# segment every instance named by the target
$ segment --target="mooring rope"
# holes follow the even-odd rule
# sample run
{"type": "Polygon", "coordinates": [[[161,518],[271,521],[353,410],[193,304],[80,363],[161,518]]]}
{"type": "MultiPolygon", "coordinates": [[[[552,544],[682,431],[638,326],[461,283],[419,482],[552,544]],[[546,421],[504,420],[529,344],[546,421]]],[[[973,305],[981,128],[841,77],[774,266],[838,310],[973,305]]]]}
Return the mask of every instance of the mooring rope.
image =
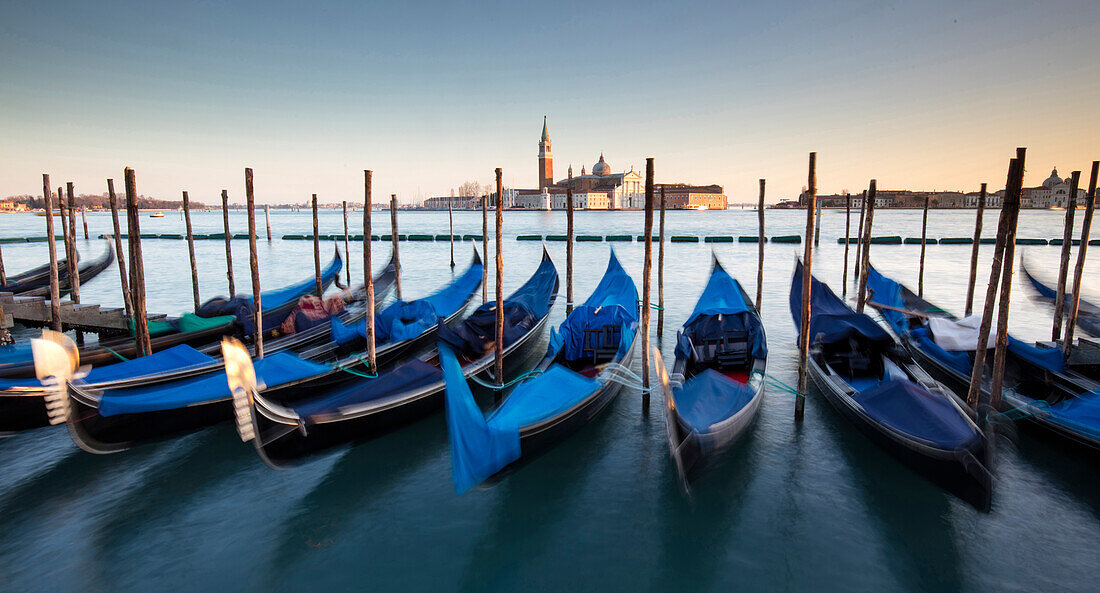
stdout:
{"type": "Polygon", "coordinates": [[[129,359],[120,354],[114,350],[106,346],[101,346],[102,348],[112,354],[118,358],[122,361],[128,361],[129,359]]]}
{"type": "Polygon", "coordinates": [[[806,394],[801,392],[775,377],[762,371],[752,371],[750,375],[757,375],[761,376],[768,386],[772,387],[786,393],[793,395],[797,398],[806,399],[806,394]]]}
{"type": "Polygon", "coordinates": [[[522,374],[512,380],[500,385],[488,383],[477,377],[477,375],[471,375],[469,379],[481,386],[487,389],[494,390],[502,390],[510,387],[528,378],[536,376],[542,373],[542,371],[538,369],[532,369],[532,370],[522,374]]]}
{"type": "MultiPolygon", "coordinates": [[[[356,371],[339,364],[332,364],[332,368],[336,369],[361,378],[374,379],[379,376],[376,374],[364,373],[356,371]]],[[[369,368],[369,361],[363,359],[361,355],[353,355],[351,356],[369,368]]]]}

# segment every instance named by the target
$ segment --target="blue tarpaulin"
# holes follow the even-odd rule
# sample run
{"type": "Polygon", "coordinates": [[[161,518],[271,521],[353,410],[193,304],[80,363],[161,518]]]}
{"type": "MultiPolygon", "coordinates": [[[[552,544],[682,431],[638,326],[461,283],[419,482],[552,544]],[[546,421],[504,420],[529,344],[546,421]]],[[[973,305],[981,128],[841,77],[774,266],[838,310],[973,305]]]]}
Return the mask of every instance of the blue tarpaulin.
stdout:
{"type": "MultiPolygon", "coordinates": [[[[895,281],[886,277],[873,268],[870,268],[867,278],[868,299],[880,304],[901,309],[908,309],[902,297],[902,287],[895,281]]],[[[888,309],[880,309],[881,313],[895,332],[900,336],[904,336],[908,330],[909,324],[906,314],[888,309]]]]}
{"type": "MultiPolygon", "coordinates": [[[[137,378],[157,373],[213,364],[217,360],[210,356],[202,353],[187,345],[180,345],[146,356],[91,369],[81,382],[92,385],[126,379],[137,378]]],[[[27,379],[0,379],[0,389],[15,387],[45,387],[39,379],[29,378],[27,379]]]]}
{"type": "Polygon", "coordinates": [[[325,393],[319,397],[300,402],[291,406],[299,416],[308,421],[314,416],[336,412],[344,406],[376,400],[399,393],[411,391],[437,382],[440,378],[440,372],[438,368],[417,358],[413,358],[373,379],[355,381],[348,385],[325,393]]]}
{"type": "MultiPolygon", "coordinates": [[[[99,403],[99,413],[104,416],[169,410],[226,399],[231,396],[226,373],[222,372],[160,385],[110,390],[104,391],[99,403]]],[[[258,383],[271,387],[329,372],[331,367],[304,360],[290,353],[281,352],[253,362],[258,383]]]]}
{"type": "MultiPolygon", "coordinates": [[[[480,260],[476,260],[463,274],[441,290],[427,297],[409,302],[397,301],[388,306],[375,316],[375,333],[376,343],[398,342],[414,338],[430,328],[434,328],[439,320],[449,318],[462,307],[481,283],[483,269],[480,260]]],[[[331,321],[333,340],[340,344],[346,344],[356,340],[366,340],[366,319],[348,325],[335,317],[331,321]]]]}
{"type": "Polygon", "coordinates": [[[1096,390],[1049,406],[1051,420],[1096,439],[1100,439],[1100,390],[1096,390]]]}
{"type": "Polygon", "coordinates": [[[688,327],[699,317],[705,315],[734,314],[749,311],[751,307],[745,298],[743,289],[737,281],[731,277],[717,261],[715,261],[708,282],[699,298],[693,311],[683,326],[688,327]]]}
{"type": "MultiPolygon", "coordinates": [[[[851,337],[860,336],[875,342],[893,342],[891,336],[868,315],[857,313],[851,309],[825,284],[812,277],[811,282],[811,304],[810,333],[811,341],[820,341],[826,344],[842,342],[851,337]]],[[[803,267],[801,262],[797,262],[793,278],[789,299],[790,310],[796,327],[801,328],[803,267]]]]}
{"type": "Polygon", "coordinates": [[[1046,348],[1028,344],[1009,335],[1008,342],[1008,348],[1011,353],[1032,363],[1044,369],[1059,373],[1063,372],[1067,366],[1063,352],[1058,348],[1046,348]]]}
{"type": "Polygon", "coordinates": [[[874,419],[899,431],[945,449],[963,449],[981,439],[980,434],[945,396],[933,393],[908,380],[893,379],[881,382],[875,386],[854,395],[853,399],[874,419]]]}
{"type": "Polygon", "coordinates": [[[749,404],[753,397],[755,391],[746,384],[733,380],[712,369],[706,369],[687,380],[682,386],[673,390],[673,396],[677,412],[682,419],[697,432],[707,432],[711,426],[732,416],[749,404]]]}
{"type": "Polygon", "coordinates": [[[562,324],[551,332],[549,353],[557,353],[562,360],[571,361],[588,356],[584,351],[585,330],[601,329],[611,326],[620,327],[620,342],[616,358],[623,356],[633,342],[639,316],[637,288],[612,251],[607,268],[598,286],[584,303],[576,307],[562,324]]]}

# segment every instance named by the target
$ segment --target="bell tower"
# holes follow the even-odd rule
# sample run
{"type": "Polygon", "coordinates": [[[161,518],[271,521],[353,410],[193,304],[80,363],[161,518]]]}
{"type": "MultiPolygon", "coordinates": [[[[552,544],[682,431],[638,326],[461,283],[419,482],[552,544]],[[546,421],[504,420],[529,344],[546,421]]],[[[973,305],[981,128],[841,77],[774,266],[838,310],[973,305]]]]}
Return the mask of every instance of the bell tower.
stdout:
{"type": "Polygon", "coordinates": [[[553,157],[551,149],[551,142],[549,137],[546,116],[544,116],[544,125],[541,138],[539,144],[538,167],[539,183],[539,190],[544,189],[553,185],[553,157]]]}

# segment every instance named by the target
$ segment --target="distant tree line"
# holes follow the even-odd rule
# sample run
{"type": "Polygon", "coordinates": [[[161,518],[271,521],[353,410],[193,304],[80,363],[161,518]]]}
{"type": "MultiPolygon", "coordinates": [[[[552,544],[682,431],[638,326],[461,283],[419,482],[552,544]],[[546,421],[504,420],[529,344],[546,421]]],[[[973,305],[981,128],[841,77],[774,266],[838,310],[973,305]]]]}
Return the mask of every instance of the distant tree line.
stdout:
{"type": "MultiPolygon", "coordinates": [[[[83,207],[89,210],[108,210],[110,206],[108,194],[104,192],[103,194],[80,194],[73,197],[76,207],[83,207]]],[[[142,209],[174,209],[182,207],[182,201],[165,200],[139,195],[138,200],[138,207],[142,209]]],[[[9,196],[2,201],[26,204],[29,209],[45,209],[44,199],[40,196],[28,195],[9,196]]],[[[206,207],[204,203],[196,201],[190,201],[190,208],[195,209],[202,209],[206,207]]],[[[125,196],[115,195],[120,208],[124,207],[125,196]]]]}

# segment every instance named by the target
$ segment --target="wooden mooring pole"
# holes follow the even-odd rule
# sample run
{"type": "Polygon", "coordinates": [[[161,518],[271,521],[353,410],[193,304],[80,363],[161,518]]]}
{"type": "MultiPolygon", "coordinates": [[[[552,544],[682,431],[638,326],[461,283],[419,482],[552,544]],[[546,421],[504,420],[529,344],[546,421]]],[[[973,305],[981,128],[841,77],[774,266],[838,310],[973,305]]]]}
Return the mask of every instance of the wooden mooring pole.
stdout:
{"type": "Polygon", "coordinates": [[[270,206],[265,204],[264,208],[265,214],[266,229],[267,239],[270,242],[272,239],[272,235],[270,217],[270,206]]]}
{"type": "Polygon", "coordinates": [[[1075,327],[1079,313],[1080,297],[1082,290],[1083,273],[1090,236],[1092,222],[1095,209],[1098,171],[1100,171],[1100,161],[1093,161],[1091,169],[1091,173],[1082,226],[1080,243],[1074,273],[1074,282],[1070,297],[1069,312],[1069,318],[1066,325],[1063,346],[1063,350],[1067,359],[1072,351],[1075,327]]]}
{"type": "Polygon", "coordinates": [[[980,248],[982,227],[983,223],[983,216],[986,200],[987,184],[982,182],[978,201],[974,235],[973,239],[967,297],[966,296],[965,316],[969,317],[973,311],[973,299],[977,272],[978,258],[980,248]]]}
{"type": "Polygon", "coordinates": [[[483,267],[482,290],[483,303],[487,302],[488,265],[487,245],[488,237],[487,208],[488,196],[483,196],[481,200],[483,224],[482,227],[482,255],[483,267]]]}
{"type": "Polygon", "coordinates": [[[857,236],[857,244],[855,252],[857,260],[853,272],[855,280],[858,283],[860,272],[860,267],[862,255],[863,237],[863,231],[866,217],[867,191],[863,190],[861,196],[860,214],[858,231],[857,236]]]}
{"type": "Polygon", "coordinates": [[[64,226],[63,232],[66,242],[66,251],[70,301],[74,303],[80,303],[79,290],[78,257],[75,242],[75,213],[73,209],[73,182],[66,183],[68,201],[59,188],[59,201],[65,204],[63,211],[65,217],[62,222],[64,226]]]}
{"type": "Polygon", "coordinates": [[[922,222],[921,243],[921,247],[919,263],[918,282],[918,296],[923,297],[924,273],[926,256],[927,234],[927,227],[930,202],[930,196],[926,194],[924,198],[922,222]]]}
{"type": "Polygon", "coordinates": [[[846,215],[846,219],[844,237],[844,247],[845,245],[842,281],[842,297],[846,299],[848,285],[847,285],[849,261],[850,233],[851,195],[845,192],[846,215]]]}
{"type": "Polygon", "coordinates": [[[316,293],[319,298],[323,296],[323,287],[321,279],[320,253],[319,250],[319,226],[318,215],[317,194],[312,194],[311,202],[312,206],[313,240],[313,251],[315,266],[315,275],[316,293]]]}
{"type": "Polygon", "coordinates": [[[363,225],[363,247],[364,281],[366,293],[366,317],[368,352],[368,362],[370,374],[377,374],[375,334],[375,291],[373,283],[372,268],[371,238],[372,230],[371,215],[372,193],[372,170],[364,170],[364,202],[363,225]]]}
{"type": "Polygon", "coordinates": [[[129,286],[126,261],[127,255],[123,253],[120,231],[120,225],[118,216],[117,199],[113,183],[113,179],[107,179],[109,203],[111,209],[114,235],[114,242],[116,254],[116,260],[119,268],[121,288],[127,317],[133,316],[133,306],[129,286]]]}
{"type": "Polygon", "coordinates": [[[863,231],[861,255],[859,261],[860,268],[859,285],[857,296],[857,312],[862,313],[866,305],[867,276],[870,265],[870,240],[872,232],[874,210],[877,191],[877,180],[871,179],[867,193],[866,220],[863,231]]]}
{"type": "MultiPolygon", "coordinates": [[[[249,258],[254,306],[254,323],[255,327],[254,342],[255,359],[262,359],[264,355],[263,348],[263,310],[261,300],[261,290],[257,252],[257,237],[255,215],[255,207],[253,177],[253,170],[245,167],[245,189],[248,224],[249,258]]],[[[314,219],[316,222],[316,198],[314,194],[314,219]]]]}
{"type": "Polygon", "coordinates": [[[1076,200],[1080,179],[1081,171],[1073,171],[1071,176],[1070,191],[1066,207],[1065,222],[1057,283],[1052,331],[1052,340],[1057,341],[1062,335],[1062,325],[1065,308],[1066,287],[1072,243],[1074,216],[1076,208],[1076,200]]]}
{"type": "Polygon", "coordinates": [[[132,168],[127,167],[124,172],[125,178],[126,200],[131,279],[130,286],[134,312],[135,338],[139,356],[145,356],[151,354],[151,346],[146,309],[144,272],[141,246],[140,233],[138,194],[136,187],[135,173],[132,168]]]}
{"type": "Polygon", "coordinates": [[[233,272],[231,239],[233,238],[230,231],[227,189],[223,189],[221,195],[223,214],[223,223],[225,243],[226,258],[227,276],[229,292],[231,298],[236,295],[233,272]]]}
{"type": "Polygon", "coordinates": [[[574,209],[572,187],[568,186],[566,192],[566,220],[567,224],[566,243],[566,313],[567,317],[573,311],[573,286],[572,282],[573,274],[574,247],[573,243],[574,239],[574,209]]]}
{"type": "Polygon", "coordinates": [[[659,341],[663,335],[664,307],[664,292],[663,288],[664,272],[665,230],[665,213],[666,209],[665,198],[665,185],[662,183],[659,202],[659,221],[658,244],[658,280],[657,284],[658,292],[658,311],[657,336],[659,341]]]}
{"type": "Polygon", "coordinates": [[[83,227],[83,232],[85,240],[89,240],[89,233],[88,226],[86,218],[86,208],[82,205],[80,210],[81,214],[81,218],[83,227]]]}
{"type": "Polygon", "coordinates": [[[391,194],[390,207],[392,251],[392,257],[395,269],[395,295],[398,300],[402,299],[401,280],[401,267],[399,255],[398,219],[397,214],[398,206],[396,194],[391,194]]]}
{"type": "Polygon", "coordinates": [[[808,392],[808,363],[810,342],[811,294],[811,285],[813,265],[813,245],[810,239],[815,233],[815,215],[817,208],[816,181],[816,152],[810,152],[809,157],[807,195],[807,216],[803,262],[801,317],[799,340],[798,384],[795,405],[795,422],[802,422],[804,415],[805,397],[808,392]]]}
{"type": "Polygon", "coordinates": [[[455,266],[454,251],[454,238],[453,215],[453,197],[448,200],[449,233],[450,253],[450,266],[453,270],[455,266]]]}
{"type": "Polygon", "coordinates": [[[756,300],[755,303],[758,314],[762,309],[764,273],[765,231],[765,205],[764,207],[766,179],[759,179],[758,216],[758,266],[756,300]]]}
{"type": "Polygon", "coordinates": [[[345,254],[344,254],[346,274],[345,273],[346,284],[350,287],[352,282],[351,278],[350,257],[350,242],[348,226],[347,201],[343,199],[342,207],[345,254]]]}
{"type": "Polygon", "coordinates": [[[651,156],[646,161],[644,232],[645,241],[644,248],[641,313],[642,351],[642,401],[643,413],[648,413],[650,397],[649,393],[650,383],[650,309],[652,254],[652,234],[654,203],[654,160],[651,156]]]}
{"type": "Polygon", "coordinates": [[[60,312],[60,302],[58,268],[58,264],[53,216],[53,210],[52,191],[50,185],[50,179],[48,174],[43,174],[43,185],[47,240],[50,264],[50,291],[51,313],[51,328],[55,331],[62,331],[60,312]]]}
{"type": "Polygon", "coordinates": [[[194,311],[197,311],[201,305],[197,269],[197,265],[194,247],[194,242],[192,224],[190,215],[189,198],[187,191],[182,191],[182,203],[184,214],[186,237],[188,248],[189,259],[193,292],[194,311]]]}
{"type": "MultiPolygon", "coordinates": [[[[496,295],[495,310],[496,314],[495,325],[495,357],[494,374],[498,386],[502,386],[504,381],[503,356],[503,346],[504,316],[502,232],[503,214],[502,183],[502,168],[495,168],[496,188],[496,270],[495,287],[496,295]]],[[[500,401],[501,397],[500,389],[494,392],[495,400],[500,401]]]]}
{"type": "Polygon", "coordinates": [[[998,410],[1001,398],[1004,370],[1008,345],[1008,328],[1012,281],[1014,270],[1014,261],[1015,243],[1022,188],[1022,184],[1025,168],[1025,148],[1017,148],[1016,178],[1013,185],[1012,203],[1008,203],[1009,217],[1004,246],[1004,253],[998,307],[996,344],[990,394],[990,405],[993,410],[998,410]]]}
{"type": "Polygon", "coordinates": [[[821,220],[822,212],[822,208],[818,207],[816,211],[816,216],[814,238],[814,245],[815,247],[819,246],[820,238],[821,220]]]}
{"type": "Polygon", "coordinates": [[[1018,209],[1018,194],[1014,188],[1020,164],[1014,157],[1010,162],[1006,181],[1005,192],[999,217],[997,234],[983,309],[982,320],[980,324],[967,398],[968,405],[976,410],[981,392],[981,385],[984,374],[989,335],[992,325],[1002,268],[1008,225],[1010,225],[1013,196],[1017,196],[1016,206],[1018,209]]]}

